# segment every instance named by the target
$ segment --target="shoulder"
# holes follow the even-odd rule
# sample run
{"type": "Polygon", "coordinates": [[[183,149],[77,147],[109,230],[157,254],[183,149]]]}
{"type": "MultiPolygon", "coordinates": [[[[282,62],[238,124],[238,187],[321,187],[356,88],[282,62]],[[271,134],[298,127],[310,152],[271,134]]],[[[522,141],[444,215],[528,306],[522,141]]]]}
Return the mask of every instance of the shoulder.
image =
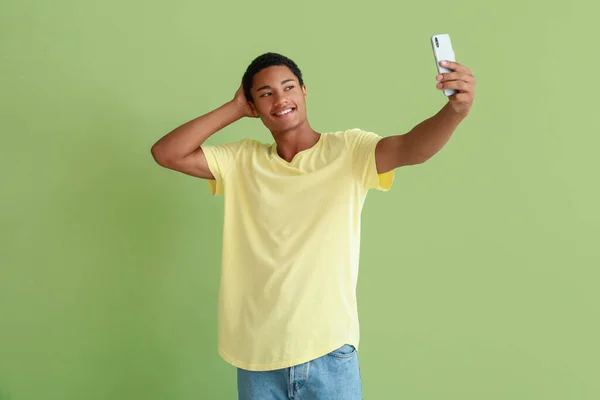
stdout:
{"type": "Polygon", "coordinates": [[[341,133],[348,147],[352,148],[364,144],[375,141],[375,142],[382,138],[381,136],[373,132],[369,131],[359,128],[352,128],[342,131],[341,133]]]}
{"type": "Polygon", "coordinates": [[[365,132],[359,128],[352,128],[336,131],[331,131],[322,134],[327,136],[329,141],[336,141],[340,142],[349,143],[363,132],[365,132]]]}
{"type": "Polygon", "coordinates": [[[243,150],[249,152],[261,152],[268,151],[268,149],[274,144],[272,143],[263,142],[256,139],[246,138],[240,141],[240,145],[243,150]]]}
{"type": "Polygon", "coordinates": [[[211,146],[205,145],[207,147],[218,147],[235,151],[243,151],[257,147],[261,144],[261,143],[253,139],[247,138],[243,138],[238,140],[217,144],[211,146]]]}
{"type": "Polygon", "coordinates": [[[346,150],[350,150],[360,145],[361,142],[364,141],[365,136],[374,135],[360,128],[350,128],[337,131],[330,131],[320,134],[326,138],[326,146],[329,148],[343,148],[346,150]]]}

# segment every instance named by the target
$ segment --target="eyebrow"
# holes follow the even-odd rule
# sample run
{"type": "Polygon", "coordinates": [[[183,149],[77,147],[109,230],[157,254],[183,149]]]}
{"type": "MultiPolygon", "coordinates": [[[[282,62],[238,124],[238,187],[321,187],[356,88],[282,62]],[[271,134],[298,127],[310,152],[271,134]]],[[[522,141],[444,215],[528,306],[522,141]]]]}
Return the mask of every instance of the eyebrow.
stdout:
{"type": "MultiPolygon", "coordinates": [[[[261,87],[256,90],[257,92],[264,89],[271,89],[271,87],[267,85],[261,87]]],[[[281,85],[283,85],[288,82],[293,81],[295,80],[293,79],[288,79],[281,82],[281,85]]]]}

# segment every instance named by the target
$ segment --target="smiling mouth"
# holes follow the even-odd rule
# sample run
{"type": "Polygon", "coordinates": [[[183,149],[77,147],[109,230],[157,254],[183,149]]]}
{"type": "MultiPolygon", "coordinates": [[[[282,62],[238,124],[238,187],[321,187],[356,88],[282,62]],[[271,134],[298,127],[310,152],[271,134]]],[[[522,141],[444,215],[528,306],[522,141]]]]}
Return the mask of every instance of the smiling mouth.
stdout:
{"type": "Polygon", "coordinates": [[[271,114],[274,116],[278,118],[284,118],[289,116],[293,114],[296,110],[296,108],[295,107],[291,107],[287,109],[277,113],[271,114]]]}

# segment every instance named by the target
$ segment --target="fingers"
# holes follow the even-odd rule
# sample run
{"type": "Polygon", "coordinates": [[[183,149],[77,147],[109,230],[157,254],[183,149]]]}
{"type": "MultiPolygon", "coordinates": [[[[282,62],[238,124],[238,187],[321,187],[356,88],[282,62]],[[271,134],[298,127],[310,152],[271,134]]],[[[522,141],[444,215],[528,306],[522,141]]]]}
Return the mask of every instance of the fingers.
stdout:
{"type": "Polygon", "coordinates": [[[461,65],[460,63],[449,61],[442,61],[441,60],[440,65],[444,67],[454,71],[466,73],[467,74],[472,75],[472,73],[470,69],[465,66],[461,65]]]}
{"type": "MultiPolygon", "coordinates": [[[[455,89],[462,92],[466,92],[473,91],[476,81],[470,70],[464,66],[460,66],[453,72],[442,73],[435,76],[438,83],[436,87],[443,90],[450,89],[455,89]]],[[[451,64],[449,68],[455,66],[451,64]]]]}
{"type": "Polygon", "coordinates": [[[455,89],[459,91],[464,92],[470,91],[473,86],[472,84],[464,81],[454,80],[455,81],[442,82],[439,83],[435,86],[439,89],[447,90],[448,89],[455,89]]]}
{"type": "Polygon", "coordinates": [[[475,78],[471,75],[465,73],[459,72],[450,72],[448,73],[442,73],[437,75],[436,78],[437,81],[442,82],[457,80],[461,80],[467,82],[473,83],[475,82],[475,78]]]}

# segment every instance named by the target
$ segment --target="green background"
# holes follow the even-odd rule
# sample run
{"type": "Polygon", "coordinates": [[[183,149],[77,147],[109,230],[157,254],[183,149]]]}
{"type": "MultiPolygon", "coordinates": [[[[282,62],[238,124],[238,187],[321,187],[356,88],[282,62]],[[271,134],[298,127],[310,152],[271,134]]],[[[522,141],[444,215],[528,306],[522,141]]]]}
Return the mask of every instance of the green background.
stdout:
{"type": "MultiPolygon", "coordinates": [[[[358,301],[361,325],[360,361],[365,399],[451,400],[550,399],[581,400],[600,398],[599,231],[600,226],[597,149],[600,144],[597,86],[600,40],[595,26],[598,7],[592,1],[548,2],[543,1],[311,2],[252,2],[32,1],[2,0],[0,12],[0,246],[0,400],[236,399],[236,373],[217,355],[217,301],[220,269],[223,199],[211,197],[204,181],[158,167],[150,155],[150,146],[168,131],[231,100],[249,61],[265,51],[278,51],[295,60],[303,71],[308,91],[308,114],[312,127],[321,132],[358,127],[386,136],[403,133],[438,111],[447,100],[435,87],[435,68],[429,37],[435,33],[450,33],[458,60],[472,69],[478,81],[474,108],[446,147],[426,164],[398,169],[391,192],[371,192],[364,208],[358,301]]],[[[245,119],[210,137],[208,143],[221,143],[249,137],[269,142],[273,139],[259,120],[245,119]]]]}

